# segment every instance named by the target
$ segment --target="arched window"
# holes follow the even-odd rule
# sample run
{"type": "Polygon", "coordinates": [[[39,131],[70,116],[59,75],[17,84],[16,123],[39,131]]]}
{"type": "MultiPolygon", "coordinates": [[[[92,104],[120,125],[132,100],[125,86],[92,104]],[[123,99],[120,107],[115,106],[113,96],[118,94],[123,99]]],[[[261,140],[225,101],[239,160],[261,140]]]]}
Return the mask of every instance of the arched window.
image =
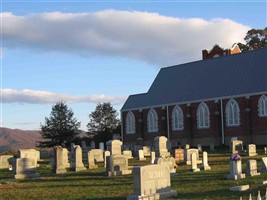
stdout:
{"type": "Polygon", "coordinates": [[[206,103],[202,102],[198,107],[197,112],[197,116],[198,128],[209,128],[210,126],[210,116],[209,109],[206,103]]]}
{"type": "Polygon", "coordinates": [[[240,111],[238,103],[233,99],[230,99],[227,104],[226,107],[226,111],[225,109],[226,115],[226,125],[229,126],[236,126],[240,125],[240,111]]]}
{"type": "Polygon", "coordinates": [[[172,112],[172,130],[182,130],[184,129],[184,125],[183,112],[181,108],[179,107],[181,106],[176,105],[178,106],[175,106],[172,112]]]}
{"type": "Polygon", "coordinates": [[[156,112],[152,107],[148,113],[147,121],[148,131],[149,132],[157,132],[158,130],[158,117],[156,112]]]}
{"type": "Polygon", "coordinates": [[[129,111],[126,116],[126,133],[129,134],[134,134],[135,132],[135,119],[134,114],[130,111],[129,111]]]}
{"type": "Polygon", "coordinates": [[[259,100],[258,105],[259,116],[262,117],[267,116],[267,97],[264,95],[262,95],[259,100]]]}

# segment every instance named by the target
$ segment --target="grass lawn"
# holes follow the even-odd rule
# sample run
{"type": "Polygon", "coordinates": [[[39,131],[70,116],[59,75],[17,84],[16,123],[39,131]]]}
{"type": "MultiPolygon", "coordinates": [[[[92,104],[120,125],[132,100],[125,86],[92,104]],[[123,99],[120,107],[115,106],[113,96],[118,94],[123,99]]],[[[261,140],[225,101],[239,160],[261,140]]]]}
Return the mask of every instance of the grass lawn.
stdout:
{"type": "MultiPolygon", "coordinates": [[[[127,195],[133,194],[133,178],[131,174],[123,177],[107,177],[103,163],[98,163],[99,168],[97,169],[80,172],[75,172],[69,171],[65,174],[55,176],[51,174],[52,167],[48,165],[48,160],[43,160],[37,170],[42,176],[36,179],[31,179],[15,180],[12,176],[12,172],[5,170],[0,170],[0,199],[6,200],[7,199],[13,200],[17,199],[30,200],[34,199],[38,200],[45,199],[103,199],[126,199],[127,195]]],[[[230,200],[230,199],[239,200],[241,196],[244,200],[248,199],[250,192],[255,200],[259,189],[261,191],[262,199],[265,193],[267,185],[261,183],[267,179],[267,173],[263,173],[259,176],[251,177],[247,177],[239,181],[227,180],[226,177],[229,173],[229,160],[230,154],[225,147],[224,149],[219,149],[215,152],[208,152],[209,164],[213,170],[209,171],[202,171],[194,173],[189,171],[190,167],[180,163],[177,171],[177,175],[171,177],[171,186],[173,190],[177,190],[178,194],[177,199],[217,200],[221,199],[230,200]],[[243,192],[230,192],[229,187],[250,184],[250,190],[243,192]]],[[[149,164],[149,157],[146,161],[139,162],[135,159],[129,160],[129,165],[144,165],[149,164]]],[[[259,155],[251,158],[259,160],[264,156],[262,151],[258,151],[259,155]]],[[[243,171],[245,174],[245,163],[248,157],[242,156],[243,171]]],[[[261,167],[258,161],[258,169],[261,167]]]]}

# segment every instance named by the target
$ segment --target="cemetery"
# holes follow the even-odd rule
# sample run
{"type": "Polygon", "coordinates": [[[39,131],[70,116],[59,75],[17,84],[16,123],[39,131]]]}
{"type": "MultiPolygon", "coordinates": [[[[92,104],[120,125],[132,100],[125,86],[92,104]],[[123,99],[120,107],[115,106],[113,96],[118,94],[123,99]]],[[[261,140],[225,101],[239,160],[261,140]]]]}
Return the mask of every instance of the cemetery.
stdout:
{"type": "Polygon", "coordinates": [[[102,144],[100,149],[95,149],[94,142],[87,146],[84,142],[81,146],[73,143],[68,147],[56,146],[48,150],[50,155],[44,158],[37,149],[20,149],[16,155],[0,155],[0,189],[1,199],[119,199],[126,199],[130,200],[141,199],[208,199],[212,200],[227,199],[267,199],[267,156],[265,146],[250,144],[243,148],[243,142],[235,139],[231,140],[228,146],[219,147],[201,146],[192,146],[188,144],[182,147],[175,147],[171,148],[167,146],[167,137],[155,137],[155,146],[147,146],[130,149],[124,149],[123,143],[119,139],[106,142],[107,150],[102,144]],[[85,158],[84,150],[87,149],[85,158]]]}

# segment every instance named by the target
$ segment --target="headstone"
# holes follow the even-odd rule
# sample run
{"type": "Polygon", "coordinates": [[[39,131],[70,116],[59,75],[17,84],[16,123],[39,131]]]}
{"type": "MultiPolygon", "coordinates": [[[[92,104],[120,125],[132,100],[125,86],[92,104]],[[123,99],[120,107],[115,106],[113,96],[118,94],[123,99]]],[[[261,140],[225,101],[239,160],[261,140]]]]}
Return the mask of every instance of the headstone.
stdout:
{"type": "Polygon", "coordinates": [[[143,161],[147,159],[144,157],[144,153],[143,150],[139,150],[138,153],[138,159],[139,161],[143,161]]]}
{"type": "Polygon", "coordinates": [[[143,200],[148,199],[146,200],[174,197],[178,196],[177,195],[177,191],[171,190],[171,186],[170,175],[169,169],[167,165],[149,165],[145,166],[135,166],[133,169],[134,195],[129,195],[127,196],[127,200],[143,200]]]}
{"type": "Polygon", "coordinates": [[[189,144],[185,144],[185,148],[183,149],[187,150],[185,149],[190,149],[190,145],[189,144]]]}
{"type": "Polygon", "coordinates": [[[231,187],[230,190],[231,191],[239,191],[237,192],[245,191],[249,189],[249,185],[242,185],[240,186],[231,187]]]}
{"type": "Polygon", "coordinates": [[[169,157],[170,155],[169,151],[168,153],[167,144],[167,138],[164,136],[159,136],[154,138],[155,149],[156,157],[169,157]]]}
{"type": "Polygon", "coordinates": [[[88,156],[88,153],[89,149],[86,144],[86,141],[81,141],[82,154],[82,158],[85,160],[87,160],[88,156]]]}
{"type": "Polygon", "coordinates": [[[88,168],[91,169],[95,169],[99,167],[95,164],[95,158],[93,154],[89,151],[88,154],[88,168]]]}
{"type": "Polygon", "coordinates": [[[66,173],[66,169],[64,157],[64,148],[63,148],[60,146],[55,146],[54,149],[54,163],[52,172],[56,174],[66,173]]]}
{"type": "Polygon", "coordinates": [[[215,151],[215,148],[214,143],[210,143],[210,151],[215,151]]]}
{"type": "Polygon", "coordinates": [[[227,179],[232,180],[237,180],[245,178],[245,174],[242,173],[242,164],[241,159],[239,160],[230,160],[230,173],[227,177],[227,179]]]}
{"type": "Polygon", "coordinates": [[[198,143],[197,148],[200,154],[201,152],[202,154],[202,146],[203,145],[199,144],[198,143]]]}
{"type": "Polygon", "coordinates": [[[15,160],[14,158],[13,170],[14,174],[14,178],[16,179],[31,178],[35,178],[40,176],[36,171],[36,160],[31,158],[16,158],[15,160]]]}
{"type": "Polygon", "coordinates": [[[153,164],[155,163],[156,156],[154,150],[153,152],[152,150],[151,155],[150,163],[153,164]]]}
{"type": "Polygon", "coordinates": [[[181,148],[177,149],[175,149],[175,154],[174,158],[175,156],[175,161],[177,162],[182,161],[180,162],[184,162],[184,150],[181,148]]]}
{"type": "Polygon", "coordinates": [[[235,141],[239,139],[236,137],[231,137],[231,140],[229,141],[235,141]]]}
{"type": "Polygon", "coordinates": [[[241,154],[243,150],[243,141],[239,140],[233,140],[232,142],[231,140],[230,147],[230,152],[233,154],[241,154]]]}
{"type": "Polygon", "coordinates": [[[12,167],[13,157],[13,155],[1,155],[0,158],[0,169],[8,169],[12,167]]]}
{"type": "Polygon", "coordinates": [[[100,144],[99,142],[99,149],[103,149],[101,150],[105,151],[104,144],[102,141],[100,144]]]}
{"type": "Polygon", "coordinates": [[[123,152],[123,156],[124,154],[128,159],[132,159],[133,158],[132,153],[132,151],[130,150],[124,150],[123,152]]]}
{"type": "Polygon", "coordinates": [[[107,165],[107,157],[111,156],[110,155],[110,151],[105,151],[104,154],[104,166],[106,169],[107,165]]]}
{"type": "Polygon", "coordinates": [[[208,155],[206,151],[203,152],[202,160],[202,164],[200,168],[200,169],[205,170],[211,170],[211,168],[208,163],[208,155]]]}
{"type": "Polygon", "coordinates": [[[200,170],[197,166],[197,154],[198,153],[194,152],[190,155],[191,159],[191,171],[194,172],[199,172],[200,170]]]}
{"type": "Polygon", "coordinates": [[[198,149],[186,149],[184,152],[184,156],[185,156],[184,160],[186,161],[186,165],[191,165],[191,155],[192,153],[196,153],[197,164],[201,164],[202,162],[203,161],[199,160],[199,154],[198,149]]]}
{"type": "Polygon", "coordinates": [[[143,146],[144,157],[145,156],[150,156],[151,150],[149,146],[143,146]]]}
{"type": "Polygon", "coordinates": [[[69,155],[69,150],[68,152],[67,148],[62,148],[63,150],[63,163],[65,167],[66,168],[70,168],[69,155]]]}
{"type": "Polygon", "coordinates": [[[36,162],[40,160],[40,152],[34,149],[19,149],[18,152],[18,158],[29,158],[35,160],[36,167],[40,166],[36,162]]]}
{"type": "Polygon", "coordinates": [[[163,158],[165,157],[158,157],[160,158],[156,158],[155,162],[153,163],[161,165],[165,165],[169,166],[170,173],[176,173],[176,166],[175,159],[172,157],[163,158]]]}
{"type": "Polygon", "coordinates": [[[103,150],[101,149],[91,149],[90,153],[91,151],[91,153],[94,157],[97,163],[98,162],[104,162],[103,154],[103,150]]]}
{"type": "Polygon", "coordinates": [[[119,140],[111,140],[106,143],[107,147],[107,150],[110,151],[111,155],[121,155],[121,150],[122,142],[119,140]]]}
{"type": "Polygon", "coordinates": [[[90,149],[95,149],[96,147],[95,148],[95,143],[93,139],[90,143],[90,149]]]}
{"type": "Polygon", "coordinates": [[[72,165],[72,170],[77,171],[81,171],[86,170],[82,161],[82,150],[80,146],[78,145],[76,145],[74,151],[74,155],[72,165]]]}
{"type": "Polygon", "coordinates": [[[248,145],[247,146],[247,152],[248,156],[256,156],[257,155],[256,150],[256,145],[254,144],[250,144],[248,145]]]}
{"type": "Polygon", "coordinates": [[[132,171],[128,169],[128,160],[126,156],[122,155],[112,155],[108,157],[107,158],[107,166],[106,171],[107,169],[108,176],[118,176],[130,174],[132,173],[132,171]]]}
{"type": "Polygon", "coordinates": [[[256,176],[261,174],[257,172],[257,161],[253,159],[254,160],[247,160],[246,165],[246,176],[256,176]]]}
{"type": "Polygon", "coordinates": [[[261,172],[267,172],[267,157],[263,157],[261,160],[261,172]]]}

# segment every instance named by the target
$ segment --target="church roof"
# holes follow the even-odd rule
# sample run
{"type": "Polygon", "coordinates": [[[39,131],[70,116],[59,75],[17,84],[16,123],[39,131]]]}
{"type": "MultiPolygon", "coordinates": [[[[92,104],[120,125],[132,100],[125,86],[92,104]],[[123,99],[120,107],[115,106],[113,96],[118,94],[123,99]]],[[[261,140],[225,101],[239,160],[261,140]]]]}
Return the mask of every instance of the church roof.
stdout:
{"type": "Polygon", "coordinates": [[[204,100],[210,100],[245,95],[267,92],[267,48],[263,48],[255,50],[237,54],[183,64],[169,67],[161,68],[161,69],[147,93],[134,95],[130,95],[123,106],[121,110],[139,109],[149,107],[196,102],[204,100]]]}

